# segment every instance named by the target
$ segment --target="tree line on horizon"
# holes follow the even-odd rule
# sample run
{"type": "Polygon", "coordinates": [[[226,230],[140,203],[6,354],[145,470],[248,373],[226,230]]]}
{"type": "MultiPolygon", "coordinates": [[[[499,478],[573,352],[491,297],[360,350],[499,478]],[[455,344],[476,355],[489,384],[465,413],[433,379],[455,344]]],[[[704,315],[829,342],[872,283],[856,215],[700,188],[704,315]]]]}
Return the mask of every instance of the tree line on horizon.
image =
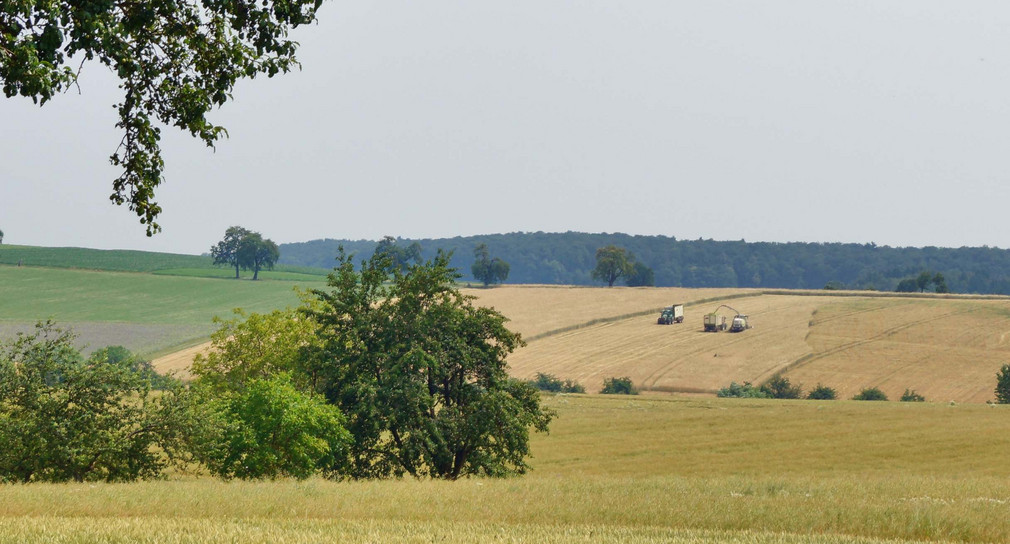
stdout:
{"type": "MultiPolygon", "coordinates": [[[[597,263],[596,254],[599,249],[611,245],[626,249],[641,264],[651,269],[655,286],[821,289],[827,286],[844,289],[894,291],[903,280],[916,279],[924,272],[942,275],[947,289],[953,293],[1010,294],[1010,250],[988,247],[937,248],[896,247],[849,243],[788,243],[699,240],[679,240],[673,237],[610,234],[536,232],[485,235],[436,239],[389,238],[399,246],[415,248],[425,259],[433,256],[439,249],[452,252],[451,265],[465,274],[471,268],[473,248],[484,243],[490,252],[510,265],[509,283],[600,285],[592,275],[597,263]]],[[[338,245],[362,257],[373,254],[377,245],[375,241],[327,239],[281,245],[281,264],[332,268],[338,245]]]]}

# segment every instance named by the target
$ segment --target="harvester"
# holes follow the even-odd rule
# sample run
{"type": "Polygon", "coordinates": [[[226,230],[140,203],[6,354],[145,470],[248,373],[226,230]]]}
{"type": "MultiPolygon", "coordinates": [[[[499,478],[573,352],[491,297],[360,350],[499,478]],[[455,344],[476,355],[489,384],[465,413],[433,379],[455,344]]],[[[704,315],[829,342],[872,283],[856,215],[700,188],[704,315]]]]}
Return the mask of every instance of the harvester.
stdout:
{"type": "Polygon", "coordinates": [[[727,318],[717,314],[718,310],[724,307],[736,313],[728,329],[731,332],[741,332],[750,328],[751,326],[747,315],[741,313],[735,309],[726,305],[722,305],[711,313],[704,315],[704,330],[707,332],[717,332],[727,330],[727,318]]]}

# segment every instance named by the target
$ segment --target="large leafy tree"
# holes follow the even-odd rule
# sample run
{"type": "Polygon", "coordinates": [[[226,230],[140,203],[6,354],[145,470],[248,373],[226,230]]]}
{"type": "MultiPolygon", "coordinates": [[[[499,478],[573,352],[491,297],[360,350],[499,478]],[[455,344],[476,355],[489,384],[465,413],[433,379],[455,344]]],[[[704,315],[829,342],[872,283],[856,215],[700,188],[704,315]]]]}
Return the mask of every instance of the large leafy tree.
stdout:
{"type": "Polygon", "coordinates": [[[227,265],[235,268],[235,279],[239,279],[240,275],[239,247],[243,239],[252,232],[238,225],[227,228],[223,239],[215,245],[211,247],[210,252],[214,260],[214,265],[227,265]]]}
{"type": "Polygon", "coordinates": [[[509,263],[497,257],[491,258],[487,245],[482,243],[475,247],[474,252],[474,262],[471,267],[471,272],[474,278],[482,282],[486,287],[493,283],[498,283],[507,280],[510,269],[509,263]]]}
{"type": "Polygon", "coordinates": [[[353,438],[348,469],[353,477],[424,476],[452,479],[467,475],[500,476],[524,472],[528,468],[529,430],[546,431],[553,414],[540,406],[540,397],[534,388],[507,375],[506,356],[523,343],[519,335],[505,328],[506,318],[493,309],[473,306],[472,298],[461,294],[454,283],[459,274],[449,267],[449,255],[440,252],[432,261],[411,268],[407,275],[391,269],[389,260],[376,253],[358,269],[341,248],[337,267],[328,280],[332,291],[314,290],[320,306],[306,311],[319,323],[323,346],[317,357],[325,395],[345,412],[353,438]]]}
{"type": "Polygon", "coordinates": [[[592,272],[592,278],[601,281],[608,282],[608,287],[612,287],[615,282],[622,277],[626,277],[633,272],[633,257],[626,249],[612,245],[608,245],[597,250],[596,255],[596,265],[592,272]]]}
{"type": "Polygon", "coordinates": [[[175,414],[149,395],[150,385],[142,373],[137,372],[129,358],[116,358],[111,350],[102,350],[85,360],[73,346],[74,336],[50,323],[38,324],[34,334],[22,335],[0,347],[0,481],[32,482],[39,481],[125,481],[159,476],[169,460],[161,452],[177,452],[179,429],[175,414]]]}
{"type": "Polygon", "coordinates": [[[156,187],[162,182],[164,164],[160,149],[161,125],[176,126],[212,146],[226,131],[206,118],[209,111],[229,100],[236,81],[264,74],[270,77],[298,66],[295,57],[297,43],[287,39],[291,29],[314,21],[322,0],[265,0],[258,2],[231,0],[111,0],[59,1],[22,0],[0,3],[0,82],[7,97],[24,96],[44,105],[59,92],[75,84],[81,67],[93,61],[107,66],[119,77],[123,100],[116,105],[123,138],[109,160],[123,171],[113,182],[112,201],[137,213],[149,236],[161,230],[156,220],[162,209],[154,199],[156,187]]]}
{"type": "Polygon", "coordinates": [[[237,252],[237,259],[240,267],[253,271],[253,280],[258,280],[258,272],[262,269],[272,269],[279,258],[279,250],[277,244],[269,239],[264,239],[260,233],[253,232],[246,235],[240,240],[237,252]]]}

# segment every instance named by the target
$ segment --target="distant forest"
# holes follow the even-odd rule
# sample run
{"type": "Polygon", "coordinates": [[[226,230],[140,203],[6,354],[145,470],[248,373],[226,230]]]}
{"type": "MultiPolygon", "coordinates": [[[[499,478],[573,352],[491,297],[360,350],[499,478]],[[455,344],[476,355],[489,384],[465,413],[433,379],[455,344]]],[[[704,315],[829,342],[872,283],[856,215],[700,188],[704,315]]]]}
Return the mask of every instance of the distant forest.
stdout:
{"type": "MultiPolygon", "coordinates": [[[[750,243],[743,241],[679,240],[672,237],[608,234],[535,232],[485,235],[439,239],[397,239],[396,247],[406,247],[417,241],[425,258],[431,258],[439,248],[453,252],[452,264],[469,280],[474,248],[481,243],[486,244],[492,257],[501,258],[511,265],[507,283],[601,285],[591,278],[597,248],[611,244],[625,248],[654,271],[655,286],[710,287],[747,287],[821,289],[828,285],[837,288],[893,291],[901,280],[915,277],[924,271],[943,274],[951,293],[1010,294],[1010,250],[988,247],[936,248],[889,247],[872,244],[812,243],[750,243]]],[[[280,245],[281,264],[333,268],[339,245],[362,259],[374,253],[377,241],[326,240],[280,245]]]]}

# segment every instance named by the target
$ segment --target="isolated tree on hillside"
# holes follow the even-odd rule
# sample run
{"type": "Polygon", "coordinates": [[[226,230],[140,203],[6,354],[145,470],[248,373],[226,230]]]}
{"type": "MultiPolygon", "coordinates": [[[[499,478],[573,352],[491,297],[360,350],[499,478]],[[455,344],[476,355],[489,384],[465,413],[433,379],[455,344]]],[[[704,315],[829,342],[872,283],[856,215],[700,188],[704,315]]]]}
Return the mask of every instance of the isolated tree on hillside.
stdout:
{"type": "Polygon", "coordinates": [[[510,265],[505,261],[497,257],[491,258],[486,244],[480,243],[474,250],[474,256],[475,260],[471,267],[471,272],[474,278],[483,283],[485,287],[493,283],[499,283],[506,280],[510,271],[510,265]]]}
{"type": "Polygon", "coordinates": [[[235,279],[239,279],[241,265],[238,253],[241,241],[252,232],[239,226],[231,226],[226,231],[223,240],[211,247],[210,251],[216,265],[228,265],[234,267],[235,271],[235,279]]]}
{"type": "Polygon", "coordinates": [[[237,252],[238,263],[244,269],[253,271],[253,280],[258,280],[258,272],[262,269],[272,269],[279,257],[278,245],[269,239],[264,239],[260,233],[254,232],[248,234],[241,239],[237,252]]]}
{"type": "Polygon", "coordinates": [[[592,272],[592,278],[601,281],[607,282],[610,288],[620,278],[628,276],[633,270],[633,257],[626,249],[611,245],[597,249],[596,256],[596,266],[592,272]]]}
{"type": "Polygon", "coordinates": [[[925,292],[925,291],[933,281],[933,275],[927,271],[922,271],[916,279],[916,284],[920,292],[925,292]]]}
{"type": "Polygon", "coordinates": [[[3,238],[4,234],[2,230],[0,230],[0,244],[2,244],[3,240],[3,238]]]}
{"type": "Polygon", "coordinates": [[[97,62],[108,67],[118,78],[123,100],[116,105],[122,138],[110,161],[123,171],[112,183],[111,201],[136,213],[149,236],[161,230],[156,220],[162,209],[154,200],[156,187],[163,181],[164,164],[160,149],[161,125],[174,126],[212,146],[227,130],[208,121],[207,113],[230,100],[236,81],[264,74],[270,77],[299,66],[294,56],[299,44],[286,38],[291,29],[315,21],[320,0],[264,0],[260,2],[193,0],[150,0],[142,2],[119,0],[74,2],[40,1],[0,2],[0,82],[7,97],[24,96],[42,105],[78,83],[78,75],[85,63],[97,62]]]}

